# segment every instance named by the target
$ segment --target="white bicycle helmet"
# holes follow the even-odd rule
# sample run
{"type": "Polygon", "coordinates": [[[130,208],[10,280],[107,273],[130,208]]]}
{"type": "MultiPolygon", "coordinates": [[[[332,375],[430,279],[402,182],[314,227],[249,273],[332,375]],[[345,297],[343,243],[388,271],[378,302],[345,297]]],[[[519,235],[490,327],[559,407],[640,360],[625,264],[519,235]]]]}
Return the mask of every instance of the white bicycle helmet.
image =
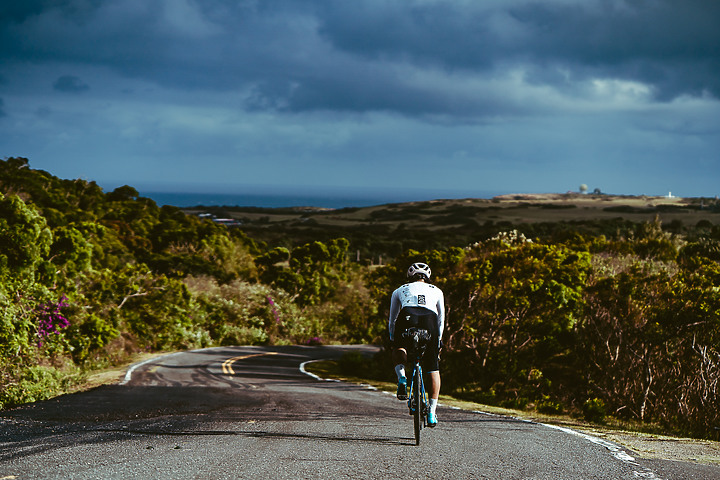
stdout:
{"type": "Polygon", "coordinates": [[[418,262],[413,264],[408,268],[407,275],[408,278],[412,278],[417,275],[421,275],[427,280],[429,280],[431,275],[431,269],[427,264],[418,262]]]}

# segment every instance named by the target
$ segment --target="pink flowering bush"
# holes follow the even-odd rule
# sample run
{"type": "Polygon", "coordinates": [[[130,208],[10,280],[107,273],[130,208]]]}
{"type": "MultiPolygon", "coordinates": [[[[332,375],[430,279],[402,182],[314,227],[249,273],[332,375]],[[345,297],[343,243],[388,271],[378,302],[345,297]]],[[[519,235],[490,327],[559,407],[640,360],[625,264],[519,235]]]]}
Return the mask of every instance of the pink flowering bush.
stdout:
{"type": "Polygon", "coordinates": [[[57,303],[51,302],[38,305],[36,310],[38,319],[37,328],[38,346],[42,346],[44,339],[54,334],[60,334],[60,329],[67,328],[70,324],[69,320],[61,312],[62,308],[67,307],[67,298],[64,294],[57,303]]]}

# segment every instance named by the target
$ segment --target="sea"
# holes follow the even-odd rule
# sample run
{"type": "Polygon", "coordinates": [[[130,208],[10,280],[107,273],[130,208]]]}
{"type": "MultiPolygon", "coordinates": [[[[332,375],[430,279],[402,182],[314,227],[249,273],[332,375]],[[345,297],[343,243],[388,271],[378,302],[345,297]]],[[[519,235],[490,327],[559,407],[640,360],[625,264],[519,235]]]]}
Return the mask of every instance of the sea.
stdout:
{"type": "Polygon", "coordinates": [[[309,207],[336,209],[371,206],[398,203],[444,199],[481,198],[486,199],[512,192],[474,191],[405,191],[401,190],[393,191],[353,191],[344,193],[336,189],[328,190],[318,189],[314,192],[276,193],[223,193],[139,191],[140,196],[153,199],[159,206],[168,205],[179,207],[210,206],[257,207],[264,208],[309,207]]]}

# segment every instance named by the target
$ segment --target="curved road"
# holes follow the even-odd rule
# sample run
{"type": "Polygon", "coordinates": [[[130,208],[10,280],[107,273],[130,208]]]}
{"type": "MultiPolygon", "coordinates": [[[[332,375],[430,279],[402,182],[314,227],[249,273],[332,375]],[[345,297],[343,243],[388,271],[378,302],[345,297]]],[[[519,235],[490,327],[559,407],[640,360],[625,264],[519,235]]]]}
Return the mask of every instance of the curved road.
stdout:
{"type": "Polygon", "coordinates": [[[720,478],[720,468],[691,464],[641,460],[616,445],[576,433],[515,419],[439,407],[439,427],[424,430],[420,447],[413,446],[412,420],[403,404],[390,395],[360,386],[319,380],[301,372],[301,364],[314,359],[333,358],[352,348],[370,352],[371,347],[227,347],[206,349],[163,356],[132,367],[121,384],[101,387],[86,393],[69,395],[0,413],[0,480],[19,479],[285,479],[397,478],[560,479],[633,479],[642,478],[689,479],[720,478]]]}

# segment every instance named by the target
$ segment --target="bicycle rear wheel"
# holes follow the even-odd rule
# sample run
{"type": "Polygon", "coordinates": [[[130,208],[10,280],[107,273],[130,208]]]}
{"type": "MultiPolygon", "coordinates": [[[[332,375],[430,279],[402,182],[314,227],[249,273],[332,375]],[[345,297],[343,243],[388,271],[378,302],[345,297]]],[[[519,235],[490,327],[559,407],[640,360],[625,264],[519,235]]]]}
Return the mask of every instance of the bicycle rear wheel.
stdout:
{"type": "Polygon", "coordinates": [[[414,432],[416,445],[420,445],[420,434],[422,426],[422,408],[421,385],[422,377],[419,369],[416,369],[412,392],[415,409],[413,417],[414,419],[414,432]]]}

